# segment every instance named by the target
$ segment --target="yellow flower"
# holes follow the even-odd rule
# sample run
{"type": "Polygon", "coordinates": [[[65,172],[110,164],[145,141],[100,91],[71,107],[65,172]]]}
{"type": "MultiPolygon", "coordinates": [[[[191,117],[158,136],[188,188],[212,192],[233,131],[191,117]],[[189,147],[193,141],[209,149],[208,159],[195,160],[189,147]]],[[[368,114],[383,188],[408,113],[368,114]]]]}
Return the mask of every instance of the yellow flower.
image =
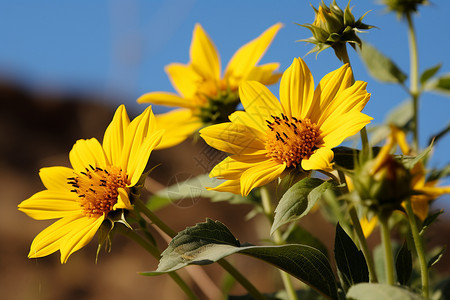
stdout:
{"type": "Polygon", "coordinates": [[[213,189],[247,195],[252,189],[270,182],[281,175],[288,168],[297,168],[305,170],[331,170],[334,155],[331,149],[339,144],[346,138],[356,133],[373,119],[361,112],[370,97],[366,90],[366,83],[359,81],[352,85],[352,72],[348,64],[326,75],[314,91],[314,80],[307,66],[302,59],[293,59],[292,65],[283,73],[280,85],[280,102],[265,86],[258,82],[245,82],[240,85],[240,97],[246,112],[235,112],[230,117],[231,122],[214,125],[200,130],[201,137],[211,146],[222,151],[233,154],[220,163],[211,171],[210,176],[228,180],[213,189]]]}
{"type": "Polygon", "coordinates": [[[117,110],[112,121],[106,130],[103,141],[103,145],[95,138],[77,141],[70,152],[69,157],[72,168],[59,166],[42,168],[39,175],[46,189],[35,194],[18,205],[18,209],[32,218],[39,220],[54,219],[61,218],[37,235],[32,243],[28,257],[33,258],[46,256],[60,250],[61,254],[61,263],[65,263],[70,255],[84,246],[91,240],[103,222],[111,211],[122,209],[133,210],[129,197],[130,188],[137,184],[146,166],[151,152],[161,140],[162,131],[156,130],[155,119],[150,107],[130,123],[125,107],[121,105],[117,110]]]}
{"type": "Polygon", "coordinates": [[[282,25],[278,23],[269,28],[258,37],[240,48],[234,55],[229,62],[221,78],[221,63],[219,55],[214,44],[200,24],[196,24],[190,48],[190,63],[186,64],[174,63],[167,65],[165,70],[178,94],[163,92],[153,92],[142,95],[137,101],[141,103],[150,103],[181,108],[156,116],[158,127],[167,130],[158,149],[174,146],[180,143],[205,125],[215,124],[227,121],[228,115],[235,111],[239,101],[238,89],[239,83],[245,80],[255,80],[267,85],[276,83],[281,74],[275,72],[279,66],[277,62],[256,66],[282,25]]]}

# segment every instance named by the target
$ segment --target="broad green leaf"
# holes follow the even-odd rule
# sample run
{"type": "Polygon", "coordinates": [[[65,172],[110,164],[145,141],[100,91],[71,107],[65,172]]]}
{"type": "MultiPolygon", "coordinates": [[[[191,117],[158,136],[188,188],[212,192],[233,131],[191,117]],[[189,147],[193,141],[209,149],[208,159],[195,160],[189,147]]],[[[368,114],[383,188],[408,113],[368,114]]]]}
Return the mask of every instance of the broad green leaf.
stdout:
{"type": "Polygon", "coordinates": [[[362,59],[371,76],[378,80],[382,82],[397,83],[402,83],[406,80],[407,76],[405,73],[400,70],[394,62],[379,51],[375,47],[371,45],[366,42],[365,41],[359,52],[362,59]]]}
{"type": "Polygon", "coordinates": [[[282,225],[299,219],[308,213],[325,190],[334,186],[332,182],[324,182],[323,180],[316,178],[306,178],[294,184],[291,188],[290,187],[280,200],[275,210],[274,222],[272,223],[271,234],[282,225]]]}
{"type": "Polygon", "coordinates": [[[420,79],[421,84],[423,85],[432,77],[438,72],[442,65],[443,64],[439,64],[437,65],[427,69],[421,74],[420,79]]]}
{"type": "Polygon", "coordinates": [[[358,300],[381,300],[379,299],[388,300],[418,300],[422,299],[419,295],[415,294],[410,291],[403,288],[386,284],[365,283],[361,283],[351,287],[346,295],[347,299],[358,300]]]}
{"type": "Polygon", "coordinates": [[[430,268],[438,262],[442,257],[446,249],[445,245],[444,247],[441,248],[436,255],[433,256],[428,262],[427,266],[430,268]]]}
{"type": "Polygon", "coordinates": [[[339,271],[345,290],[358,283],[365,282],[369,282],[369,277],[368,268],[362,251],[357,248],[353,241],[342,228],[338,222],[336,229],[334,252],[336,264],[339,271]]]}
{"type": "Polygon", "coordinates": [[[301,244],[305,245],[310,246],[317,249],[323,253],[328,258],[328,251],[326,246],[317,238],[308,231],[297,224],[292,224],[289,229],[285,232],[283,236],[286,243],[291,244],[301,244]]]}
{"type": "Polygon", "coordinates": [[[396,258],[395,264],[398,282],[402,285],[408,285],[409,282],[412,274],[412,258],[411,251],[408,249],[406,241],[398,252],[396,258]]]}
{"type": "Polygon", "coordinates": [[[305,245],[259,246],[253,246],[241,245],[224,224],[209,219],[204,223],[200,223],[192,227],[187,228],[177,234],[163,253],[157,270],[153,272],[144,272],[143,275],[153,276],[171,272],[192,264],[203,265],[212,263],[232,254],[239,253],[263,260],[288,273],[307,284],[323,295],[330,299],[338,299],[337,288],[335,278],[328,260],[319,250],[305,245]]]}

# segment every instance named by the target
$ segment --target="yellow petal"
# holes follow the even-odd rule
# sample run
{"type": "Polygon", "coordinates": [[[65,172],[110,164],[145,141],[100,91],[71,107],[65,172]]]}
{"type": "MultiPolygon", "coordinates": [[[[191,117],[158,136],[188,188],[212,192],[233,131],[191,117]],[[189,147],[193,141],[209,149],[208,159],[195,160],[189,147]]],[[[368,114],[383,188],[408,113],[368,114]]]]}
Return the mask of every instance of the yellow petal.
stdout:
{"type": "Polygon", "coordinates": [[[36,258],[46,256],[52,254],[60,249],[60,243],[63,238],[70,232],[71,228],[67,225],[75,220],[84,217],[78,214],[73,214],[57,221],[39,233],[32,242],[28,256],[30,258],[36,258]]]}
{"type": "Polygon", "coordinates": [[[128,194],[126,190],[122,188],[119,188],[118,190],[119,194],[118,196],[117,203],[113,206],[113,210],[122,209],[132,210],[134,209],[132,205],[131,204],[128,194]]]}
{"type": "Polygon", "coordinates": [[[218,191],[221,192],[228,192],[236,194],[240,194],[241,192],[240,180],[228,180],[213,188],[209,187],[205,188],[208,190],[218,191]]]}
{"type": "Polygon", "coordinates": [[[179,107],[191,108],[195,108],[197,106],[196,102],[177,95],[173,93],[163,92],[151,92],[143,95],[137,99],[137,103],[150,103],[160,105],[179,107]]]}
{"type": "Polygon", "coordinates": [[[264,132],[267,130],[267,125],[266,120],[273,121],[272,115],[281,115],[282,111],[280,103],[277,98],[273,95],[267,87],[258,82],[252,81],[248,81],[241,84],[239,88],[239,94],[241,102],[242,103],[247,114],[249,114],[249,118],[253,119],[255,124],[259,124],[260,128],[265,128],[261,131],[264,132]]]}
{"type": "Polygon", "coordinates": [[[107,159],[105,155],[104,151],[101,145],[97,139],[93,138],[88,140],[78,140],[73,147],[69,154],[69,158],[72,165],[75,171],[79,172],[83,171],[90,166],[97,167],[105,167],[107,164],[107,159]]]}
{"type": "Polygon", "coordinates": [[[173,110],[167,113],[156,115],[156,119],[157,127],[160,129],[166,130],[160,143],[155,149],[162,149],[174,146],[181,143],[190,136],[201,128],[203,124],[199,118],[193,115],[191,109],[176,109],[178,110],[173,110]]]}
{"type": "Polygon", "coordinates": [[[421,187],[418,187],[414,188],[414,190],[422,193],[433,198],[435,198],[445,194],[449,194],[450,192],[450,186],[440,186],[442,187],[436,186],[425,186],[421,187]]]}
{"type": "Polygon", "coordinates": [[[429,203],[428,201],[414,200],[414,198],[413,196],[411,203],[412,209],[414,214],[419,217],[421,221],[424,221],[428,215],[429,207],[429,203]]]}
{"type": "Polygon", "coordinates": [[[70,231],[61,239],[60,244],[61,259],[61,263],[66,263],[70,255],[83,247],[91,241],[98,229],[102,223],[105,217],[103,215],[98,218],[90,218],[84,217],[74,220],[70,223],[65,225],[70,228],[70,231]]]}
{"type": "Polygon", "coordinates": [[[120,165],[121,155],[123,147],[124,139],[124,135],[126,130],[129,125],[130,121],[128,116],[124,105],[120,105],[116,111],[112,121],[106,130],[104,135],[103,144],[103,148],[108,159],[111,165],[120,165]]]}
{"type": "Polygon", "coordinates": [[[196,95],[198,88],[198,84],[202,82],[204,78],[197,73],[191,65],[187,65],[178,63],[172,63],[165,67],[165,70],[168,75],[170,79],[172,84],[178,93],[185,98],[192,98],[196,95]]]}
{"type": "MultiPolygon", "coordinates": [[[[122,153],[121,166],[124,171],[129,174],[135,170],[129,167],[133,167],[136,163],[136,159],[139,154],[139,151],[146,138],[154,133],[156,126],[155,119],[150,106],[140,115],[135,118],[130,124],[127,129],[125,133],[124,145],[122,153]]],[[[147,161],[143,163],[147,164],[147,161]]]]}
{"type": "Polygon", "coordinates": [[[64,167],[56,166],[52,167],[41,168],[39,174],[40,178],[44,185],[48,190],[61,191],[69,192],[74,188],[67,183],[69,178],[74,177],[74,170],[70,168],[64,167]]]}
{"type": "Polygon", "coordinates": [[[81,211],[80,203],[79,205],[76,194],[69,191],[63,191],[45,190],[35,194],[26,200],[22,201],[18,206],[18,209],[26,214],[31,218],[39,220],[52,219],[64,217],[81,211]]]}
{"type": "Polygon", "coordinates": [[[332,150],[328,148],[319,148],[308,158],[310,159],[303,159],[301,163],[302,168],[305,170],[317,170],[332,171],[332,166],[331,162],[334,158],[334,154],[332,150]]]}
{"type": "Polygon", "coordinates": [[[193,36],[190,48],[190,56],[192,68],[205,79],[211,79],[220,80],[220,72],[221,68],[219,55],[214,44],[210,38],[204,30],[201,25],[197,23],[194,29],[193,36]]]}
{"type": "Polygon", "coordinates": [[[360,223],[363,231],[363,233],[366,238],[369,237],[375,228],[378,222],[378,218],[379,217],[375,216],[370,219],[372,220],[368,220],[367,217],[364,217],[360,219],[360,223]]]}
{"type": "Polygon", "coordinates": [[[267,156],[264,154],[257,155],[232,155],[226,158],[212,169],[209,175],[211,177],[216,177],[226,179],[238,179],[245,170],[265,161],[268,160],[267,156]]]}
{"type": "Polygon", "coordinates": [[[247,80],[247,78],[251,73],[253,68],[259,61],[265,53],[270,44],[277,33],[283,25],[281,23],[277,23],[266,30],[260,36],[241,47],[233,56],[229,62],[225,72],[224,78],[233,84],[237,84],[242,80],[247,80]]]}
{"type": "Polygon", "coordinates": [[[140,146],[130,157],[127,168],[127,173],[129,177],[130,182],[130,186],[134,186],[139,180],[148,162],[151,153],[154,148],[159,144],[164,133],[164,130],[156,130],[146,138],[140,146]]]}
{"type": "Polygon", "coordinates": [[[233,154],[250,154],[265,149],[264,134],[250,127],[244,125],[227,122],[206,127],[200,130],[200,134],[207,144],[208,144],[212,147],[225,152],[233,154]]]}
{"type": "Polygon", "coordinates": [[[346,89],[352,85],[352,73],[351,69],[348,64],[346,64],[334,71],[329,73],[323,77],[316,89],[314,95],[313,103],[318,103],[319,108],[311,106],[310,111],[308,115],[311,120],[317,124],[321,114],[328,106],[338,94],[346,89]]]}
{"type": "Polygon", "coordinates": [[[351,111],[356,111],[361,112],[367,103],[370,98],[370,94],[365,91],[367,83],[361,81],[357,81],[354,85],[346,89],[338,94],[333,101],[329,102],[328,106],[322,108],[322,112],[317,125],[321,126],[324,121],[332,116],[337,117],[351,111]]]}
{"type": "Polygon", "coordinates": [[[320,127],[321,134],[320,135],[325,143],[326,147],[332,148],[340,144],[344,139],[357,133],[358,132],[373,119],[365,114],[356,111],[352,111],[343,115],[334,117],[334,116],[329,117],[320,127]]]}
{"type": "Polygon", "coordinates": [[[278,69],[280,64],[278,63],[270,63],[262,65],[253,67],[251,71],[247,77],[246,80],[251,81],[256,81],[261,83],[265,85],[271,85],[277,83],[280,78],[283,75],[280,73],[273,73],[278,69]]]}
{"type": "Polygon", "coordinates": [[[259,187],[271,182],[281,175],[286,168],[286,164],[280,164],[271,160],[265,162],[248,169],[242,174],[241,179],[241,193],[243,196],[247,196],[253,188],[259,187]]]}
{"type": "Polygon", "coordinates": [[[283,74],[280,84],[280,100],[283,108],[288,117],[292,117],[292,116],[303,119],[306,117],[311,106],[314,94],[314,80],[310,71],[305,62],[300,58],[295,58],[290,66],[283,74]]]}

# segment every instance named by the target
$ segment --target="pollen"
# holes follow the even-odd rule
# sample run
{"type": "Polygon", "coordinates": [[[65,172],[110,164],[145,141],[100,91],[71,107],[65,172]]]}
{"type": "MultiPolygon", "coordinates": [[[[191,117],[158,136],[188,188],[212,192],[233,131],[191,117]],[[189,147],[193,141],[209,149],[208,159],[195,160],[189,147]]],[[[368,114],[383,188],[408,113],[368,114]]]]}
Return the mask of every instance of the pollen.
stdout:
{"type": "Polygon", "coordinates": [[[117,201],[119,193],[118,188],[125,188],[128,182],[127,174],[117,167],[111,166],[104,169],[98,167],[94,168],[90,164],[90,168],[86,168],[85,172],[80,172],[75,176],[68,179],[68,184],[73,186],[72,192],[76,193],[78,197],[78,201],[81,205],[83,214],[88,217],[95,217],[97,218],[104,214],[107,215],[112,210],[117,201]]]}
{"type": "Polygon", "coordinates": [[[301,164],[302,159],[308,159],[318,147],[318,143],[320,132],[316,124],[311,122],[308,118],[301,120],[294,117],[290,118],[281,113],[281,117],[276,116],[272,116],[273,121],[266,120],[268,128],[267,133],[267,138],[265,147],[268,152],[267,156],[272,158],[279,163],[286,163],[286,167],[296,167],[301,164]]]}

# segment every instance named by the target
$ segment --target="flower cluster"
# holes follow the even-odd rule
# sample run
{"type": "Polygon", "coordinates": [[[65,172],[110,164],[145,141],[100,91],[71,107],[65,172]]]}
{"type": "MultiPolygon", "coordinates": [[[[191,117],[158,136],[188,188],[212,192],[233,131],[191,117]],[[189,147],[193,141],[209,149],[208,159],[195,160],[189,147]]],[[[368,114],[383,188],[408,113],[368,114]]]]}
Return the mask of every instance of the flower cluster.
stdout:
{"type": "MultiPolygon", "coordinates": [[[[383,124],[385,144],[380,148],[370,144],[366,128],[373,119],[363,111],[371,96],[364,81],[355,81],[345,45],[362,46],[356,33],[374,27],[355,19],[348,6],[342,11],[334,0],[328,7],[322,1],[315,13],[314,23],[305,25],[314,36],[303,41],[316,45],[310,52],[319,52],[331,46],[343,65],[327,74],[315,85],[313,75],[303,59],[295,57],[282,74],[277,72],[279,63],[257,65],[282,26],[279,22],[235,52],[222,75],[220,57],[214,44],[201,25],[196,24],[193,32],[189,64],[171,63],[165,69],[177,93],[151,92],[141,96],[137,102],[182,107],[154,117],[150,106],[131,122],[123,104],[118,107],[100,143],[96,138],[77,140],[69,154],[71,167],[55,166],[41,169],[39,174],[45,189],[18,204],[18,209],[36,220],[59,219],[35,236],[28,256],[35,259],[59,251],[61,263],[66,263],[72,254],[87,245],[99,231],[99,250],[117,232],[134,240],[160,262],[157,270],[143,275],[169,274],[191,300],[198,298],[176,271],[188,265],[200,265],[217,262],[239,282],[256,299],[266,299],[225,257],[238,252],[260,259],[279,269],[287,299],[297,300],[297,293],[288,274],[303,282],[327,299],[366,299],[365,295],[376,295],[383,289],[385,299],[417,299],[413,291],[421,290],[423,298],[430,299],[430,269],[442,256],[443,249],[428,262],[423,235],[440,214],[430,211],[430,204],[441,195],[450,193],[450,186],[439,186],[439,179],[448,175],[448,167],[431,176],[426,166],[433,144],[420,152],[417,125],[420,90],[416,81],[408,91],[415,109],[413,118],[401,126],[383,124]],[[171,202],[169,187],[145,200],[142,192],[152,151],[177,145],[197,132],[207,145],[207,149],[226,157],[208,173],[190,180],[189,185],[198,180],[203,186],[185,189],[176,181],[177,197],[186,197],[195,190],[195,196],[228,201],[232,204],[253,205],[250,216],[260,213],[266,218],[271,228],[265,241],[273,239],[271,243],[256,245],[240,242],[223,223],[211,219],[176,233],[154,213],[153,201],[157,198],[159,207],[171,202]],[[325,246],[296,221],[319,209],[335,227],[334,260],[330,260],[325,246]],[[379,228],[384,254],[382,276],[365,238],[379,228]],[[173,238],[164,251],[160,251],[150,226],[158,227],[155,232],[173,238]],[[361,150],[341,145],[346,139],[360,133],[361,150]],[[392,231],[407,243],[393,256],[392,231]],[[266,87],[279,82],[279,98],[266,87]],[[412,249],[417,256],[418,272],[413,272],[412,249]],[[408,142],[409,132],[413,137],[413,143],[408,142]],[[229,192],[224,196],[216,195],[221,192],[229,192]]],[[[415,40],[410,13],[426,1],[386,1],[390,9],[407,13],[411,37],[415,40]]],[[[376,67],[384,66],[387,72],[399,72],[389,60],[377,52],[380,61],[376,67]]],[[[436,67],[425,71],[421,78],[422,85],[437,72],[436,67]]],[[[203,282],[206,275],[197,270],[191,274],[194,281],[203,282]]],[[[411,79],[418,81],[417,64],[413,64],[411,79]]],[[[448,128],[436,136],[447,134],[448,128]]]]}

